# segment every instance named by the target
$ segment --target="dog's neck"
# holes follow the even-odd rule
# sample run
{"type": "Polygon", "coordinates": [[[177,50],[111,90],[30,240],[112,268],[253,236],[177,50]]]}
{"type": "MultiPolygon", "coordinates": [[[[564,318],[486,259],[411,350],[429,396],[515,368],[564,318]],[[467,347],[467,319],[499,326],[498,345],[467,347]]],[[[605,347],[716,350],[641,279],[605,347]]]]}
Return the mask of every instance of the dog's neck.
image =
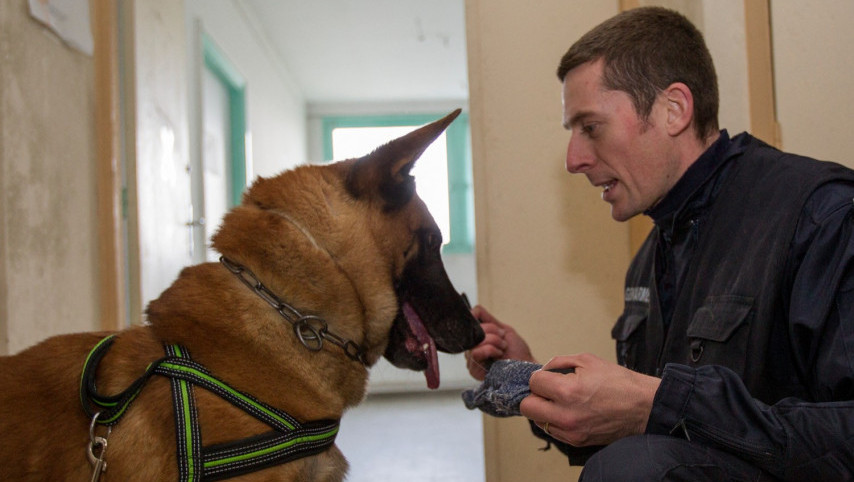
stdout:
{"type": "MultiPolygon", "coordinates": [[[[344,276],[358,298],[364,312],[368,311],[368,304],[362,294],[354,279],[347,275],[347,271],[337,256],[336,256],[325,246],[320,244],[308,229],[288,214],[278,209],[272,208],[264,208],[264,210],[280,217],[288,222],[298,229],[311,244],[317,249],[326,254],[331,261],[344,276]]],[[[332,206],[327,201],[327,206],[332,206]]],[[[368,340],[363,340],[364,344],[368,340]]]]}
{"type": "Polygon", "coordinates": [[[319,351],[322,347],[324,341],[339,346],[350,359],[357,361],[368,367],[369,365],[365,358],[365,348],[352,341],[337,335],[328,330],[327,322],[322,318],[315,316],[304,316],[295,308],[286,303],[266,287],[253,273],[243,266],[223,256],[220,259],[222,265],[235,275],[242,282],[269,304],[282,318],[293,326],[295,334],[303,346],[312,351],[319,351]]]}
{"type": "Polygon", "coordinates": [[[316,248],[325,252],[330,258],[335,259],[329,251],[325,247],[321,246],[308,230],[301,224],[286,213],[277,209],[267,208],[266,210],[281,217],[296,227],[312,244],[316,248]]]}

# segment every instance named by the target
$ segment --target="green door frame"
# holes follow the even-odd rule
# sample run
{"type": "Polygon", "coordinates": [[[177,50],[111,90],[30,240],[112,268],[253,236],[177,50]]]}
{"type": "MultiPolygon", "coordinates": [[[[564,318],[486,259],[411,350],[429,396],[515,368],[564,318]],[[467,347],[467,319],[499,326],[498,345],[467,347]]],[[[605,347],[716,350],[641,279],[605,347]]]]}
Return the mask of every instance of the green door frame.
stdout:
{"type": "Polygon", "coordinates": [[[247,182],[246,165],[246,81],[232,64],[215,44],[210,37],[202,32],[202,41],[204,64],[223,84],[227,89],[229,100],[229,123],[231,155],[228,201],[229,199],[229,208],[240,204],[242,194],[247,182]]]}

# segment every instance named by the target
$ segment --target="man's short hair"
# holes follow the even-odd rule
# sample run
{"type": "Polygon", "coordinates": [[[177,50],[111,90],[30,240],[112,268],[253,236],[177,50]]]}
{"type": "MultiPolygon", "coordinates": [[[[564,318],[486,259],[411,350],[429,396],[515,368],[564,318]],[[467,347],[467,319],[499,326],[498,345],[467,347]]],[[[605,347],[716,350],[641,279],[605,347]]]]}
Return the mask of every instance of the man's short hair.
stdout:
{"type": "Polygon", "coordinates": [[[694,130],[699,139],[703,139],[718,131],[718,118],[719,96],[714,65],[701,33],[687,18],[677,12],[659,7],[643,7],[625,11],[605,21],[590,31],[573,44],[561,60],[557,74],[563,82],[568,72],[585,63],[604,59],[603,83],[606,88],[625,92],[629,95],[640,118],[648,119],[657,96],[673,82],[685,83],[692,93],[694,101],[694,130]]]}

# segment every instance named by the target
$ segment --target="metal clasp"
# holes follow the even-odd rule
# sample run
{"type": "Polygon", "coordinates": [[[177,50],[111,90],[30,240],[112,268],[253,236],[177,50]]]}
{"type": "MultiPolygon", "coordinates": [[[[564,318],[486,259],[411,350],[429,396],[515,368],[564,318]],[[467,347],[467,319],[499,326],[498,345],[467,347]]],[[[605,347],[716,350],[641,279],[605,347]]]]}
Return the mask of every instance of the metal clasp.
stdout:
{"type": "Polygon", "coordinates": [[[87,447],[87,456],[90,462],[93,466],[93,474],[91,480],[93,482],[99,480],[101,473],[107,471],[107,465],[104,457],[107,446],[107,437],[110,435],[112,427],[108,426],[106,434],[102,437],[95,434],[95,428],[100,412],[96,412],[92,419],[89,430],[90,442],[87,447]]]}

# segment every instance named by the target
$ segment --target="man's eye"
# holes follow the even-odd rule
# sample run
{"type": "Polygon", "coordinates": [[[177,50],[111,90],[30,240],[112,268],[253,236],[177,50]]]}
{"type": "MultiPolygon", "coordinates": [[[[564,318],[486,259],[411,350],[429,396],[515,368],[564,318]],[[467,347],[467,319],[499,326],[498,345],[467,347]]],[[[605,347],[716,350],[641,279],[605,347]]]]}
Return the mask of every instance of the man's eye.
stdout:
{"type": "Polygon", "coordinates": [[[597,126],[596,124],[584,124],[581,129],[583,133],[589,136],[593,136],[595,133],[597,126]]]}

